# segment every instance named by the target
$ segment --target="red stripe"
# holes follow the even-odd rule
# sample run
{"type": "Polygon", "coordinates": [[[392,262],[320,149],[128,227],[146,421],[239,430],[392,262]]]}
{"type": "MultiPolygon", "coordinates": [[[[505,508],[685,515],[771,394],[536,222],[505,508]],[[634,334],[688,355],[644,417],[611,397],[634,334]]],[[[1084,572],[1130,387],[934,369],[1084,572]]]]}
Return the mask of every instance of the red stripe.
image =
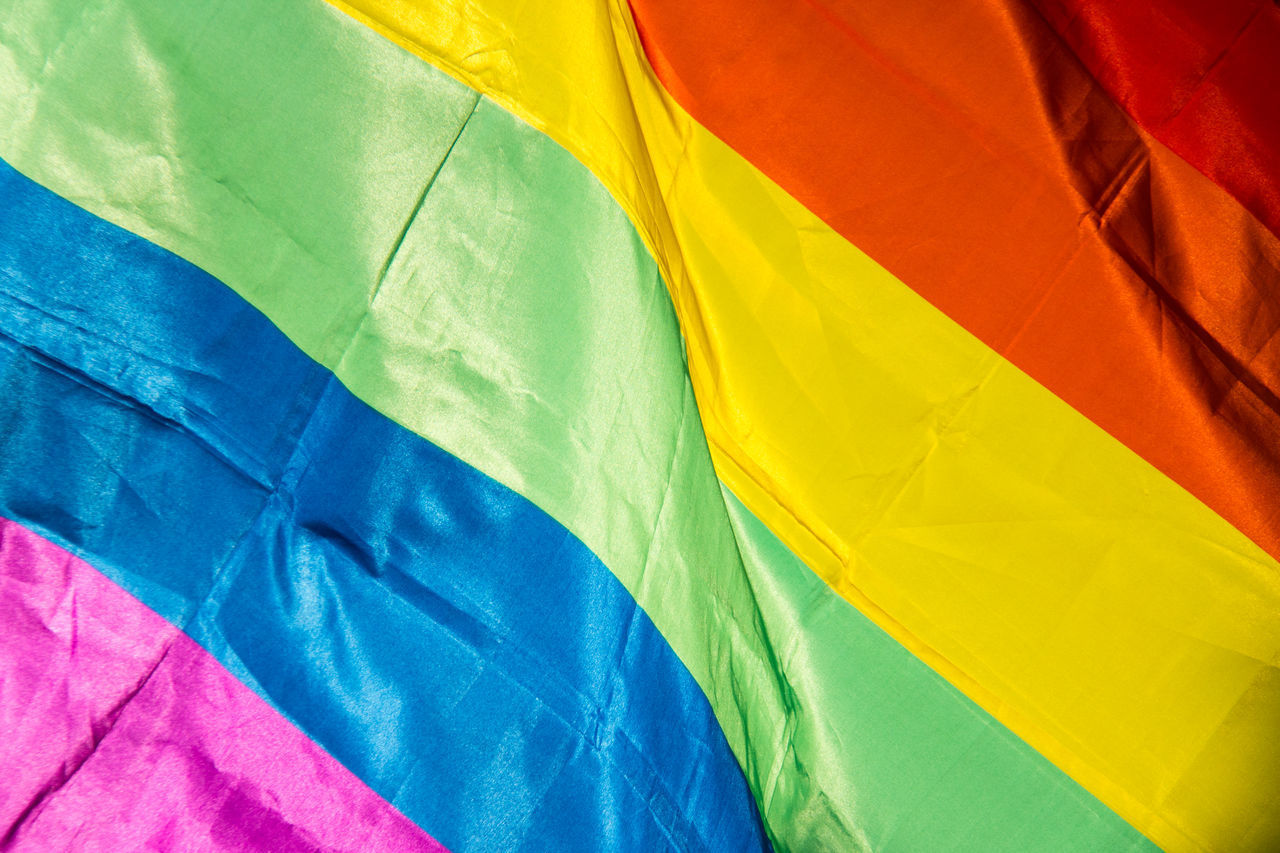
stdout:
{"type": "Polygon", "coordinates": [[[684,107],[832,226],[939,308],[1219,512],[1273,555],[1280,556],[1280,275],[1280,243],[1217,187],[1137,129],[1033,10],[1007,0],[918,5],[891,1],[738,3],[733,0],[633,0],[634,13],[650,59],[664,84],[684,107]]]}
{"type": "Polygon", "coordinates": [[[1280,9],[1270,0],[1031,0],[1048,22],[1068,43],[1092,73],[1137,122],[1241,202],[1273,232],[1280,235],[1280,169],[1275,168],[1280,147],[1280,9]]]}
{"type": "Polygon", "coordinates": [[[40,850],[100,849],[105,850],[334,850],[441,851],[445,850],[275,711],[192,640],[90,566],[14,522],[0,518],[0,733],[0,847],[40,850]]]}

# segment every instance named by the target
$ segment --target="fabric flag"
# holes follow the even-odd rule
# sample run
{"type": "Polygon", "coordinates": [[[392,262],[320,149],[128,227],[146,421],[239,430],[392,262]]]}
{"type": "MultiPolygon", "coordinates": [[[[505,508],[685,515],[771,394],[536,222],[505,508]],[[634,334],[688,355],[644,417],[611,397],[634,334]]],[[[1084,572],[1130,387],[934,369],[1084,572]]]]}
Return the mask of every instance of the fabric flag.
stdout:
{"type": "Polygon", "coordinates": [[[967,0],[945,5],[883,0],[329,0],[184,4],[154,0],[0,0],[0,850],[238,850],[1244,851],[1280,851],[1280,6],[1265,0],[967,0]]]}

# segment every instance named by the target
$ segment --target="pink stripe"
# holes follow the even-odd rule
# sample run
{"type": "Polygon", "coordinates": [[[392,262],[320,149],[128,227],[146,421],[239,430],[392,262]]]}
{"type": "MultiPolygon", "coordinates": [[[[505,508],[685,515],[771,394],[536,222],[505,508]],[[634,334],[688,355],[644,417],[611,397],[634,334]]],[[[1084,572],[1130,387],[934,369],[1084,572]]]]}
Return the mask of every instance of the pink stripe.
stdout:
{"type": "Polygon", "coordinates": [[[12,521],[0,521],[0,848],[40,850],[347,850],[444,851],[443,847],[387,803],[220,665],[208,652],[89,565],[12,521]]]}

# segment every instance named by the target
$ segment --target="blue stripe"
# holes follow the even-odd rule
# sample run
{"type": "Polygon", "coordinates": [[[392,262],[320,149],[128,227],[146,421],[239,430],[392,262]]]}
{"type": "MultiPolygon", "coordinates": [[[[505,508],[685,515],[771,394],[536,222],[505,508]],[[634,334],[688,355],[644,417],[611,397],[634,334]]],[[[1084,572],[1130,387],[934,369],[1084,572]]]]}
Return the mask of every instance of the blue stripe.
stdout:
{"type": "Polygon", "coordinates": [[[699,687],[628,592],[581,542],[528,501],[367,407],[228,288],[183,260],[60,199],[0,164],[0,512],[73,550],[188,633],[407,816],[453,850],[514,848],[740,850],[766,847],[748,787],[699,687]]]}

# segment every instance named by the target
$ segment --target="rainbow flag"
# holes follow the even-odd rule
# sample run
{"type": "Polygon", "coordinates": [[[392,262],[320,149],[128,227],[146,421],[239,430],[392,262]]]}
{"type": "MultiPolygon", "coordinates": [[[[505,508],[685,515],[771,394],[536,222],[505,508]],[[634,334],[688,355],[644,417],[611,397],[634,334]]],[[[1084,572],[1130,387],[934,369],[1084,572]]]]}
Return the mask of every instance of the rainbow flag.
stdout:
{"type": "Polygon", "coordinates": [[[384,850],[1173,851],[1280,851],[1280,7],[1264,0],[963,0],[955,5],[881,0],[291,0],[186,4],[163,0],[0,0],[0,850],[384,850]]]}

